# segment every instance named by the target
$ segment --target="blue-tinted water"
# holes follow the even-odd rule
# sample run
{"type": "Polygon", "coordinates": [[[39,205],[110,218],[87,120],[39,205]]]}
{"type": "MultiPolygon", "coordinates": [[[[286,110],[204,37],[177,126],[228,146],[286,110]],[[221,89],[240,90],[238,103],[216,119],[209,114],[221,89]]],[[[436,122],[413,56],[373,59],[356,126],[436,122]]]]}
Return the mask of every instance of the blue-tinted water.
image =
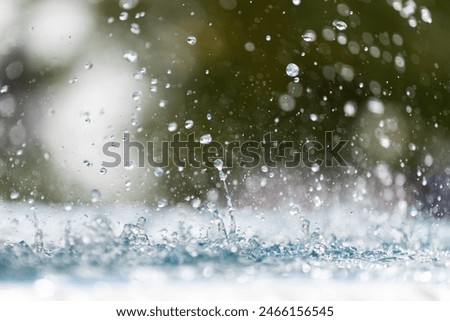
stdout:
{"type": "Polygon", "coordinates": [[[172,280],[250,280],[264,275],[270,278],[356,282],[413,282],[449,285],[450,247],[450,226],[448,222],[427,218],[372,213],[358,214],[343,209],[309,215],[297,209],[287,208],[276,213],[268,211],[264,213],[249,208],[236,211],[237,231],[224,236],[230,227],[226,215],[228,209],[197,209],[178,206],[157,211],[139,206],[81,207],[65,212],[61,206],[50,207],[37,205],[33,207],[4,205],[0,230],[0,277],[3,282],[35,281],[53,275],[78,283],[111,280],[130,283],[140,273],[158,274],[172,280]]]}

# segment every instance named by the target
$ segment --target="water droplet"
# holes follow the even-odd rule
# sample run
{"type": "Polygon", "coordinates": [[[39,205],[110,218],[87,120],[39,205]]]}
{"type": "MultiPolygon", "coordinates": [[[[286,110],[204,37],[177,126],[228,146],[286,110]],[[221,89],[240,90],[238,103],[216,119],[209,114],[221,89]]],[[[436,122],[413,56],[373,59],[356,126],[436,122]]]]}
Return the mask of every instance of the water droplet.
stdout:
{"type": "Polygon", "coordinates": [[[197,198],[198,199],[193,199],[192,202],[192,207],[195,208],[199,208],[201,205],[201,200],[197,198]]]}
{"type": "Polygon", "coordinates": [[[375,114],[384,114],[384,110],[385,108],[383,103],[379,100],[375,98],[370,98],[367,104],[367,106],[369,111],[375,114]]]}
{"type": "Polygon", "coordinates": [[[427,154],[424,159],[424,163],[427,167],[431,167],[433,164],[433,156],[431,154],[427,154]]]}
{"type": "Polygon", "coordinates": [[[209,112],[206,116],[207,120],[212,120],[212,116],[209,112]]]}
{"type": "Polygon", "coordinates": [[[119,15],[119,20],[124,21],[126,21],[127,20],[129,15],[128,16],[128,12],[121,12],[119,15]]]}
{"type": "Polygon", "coordinates": [[[210,134],[206,134],[200,137],[200,143],[203,144],[207,144],[211,143],[212,139],[212,136],[210,134]]]}
{"type": "Polygon", "coordinates": [[[10,194],[10,198],[11,200],[15,200],[19,198],[20,197],[20,193],[14,190],[12,190],[10,194]]]}
{"type": "Polygon", "coordinates": [[[322,201],[320,197],[319,196],[315,196],[312,198],[312,202],[315,207],[320,207],[322,205],[322,201]]]}
{"type": "Polygon", "coordinates": [[[78,82],[79,78],[78,80],[78,77],[74,76],[76,77],[73,77],[73,78],[69,80],[69,84],[73,84],[77,82],[78,82]]]}
{"type": "Polygon", "coordinates": [[[406,65],[404,57],[400,54],[399,54],[395,57],[394,61],[398,71],[403,71],[405,69],[405,65],[406,65]]]}
{"type": "Polygon", "coordinates": [[[131,162],[124,163],[124,168],[128,170],[130,170],[134,168],[134,163],[133,161],[129,161],[131,162]]]}
{"type": "Polygon", "coordinates": [[[187,43],[190,45],[195,45],[197,41],[196,37],[194,36],[188,36],[187,39],[187,43]]]}
{"type": "Polygon", "coordinates": [[[43,156],[46,161],[50,160],[51,156],[48,152],[45,152],[43,155],[43,156]]]}
{"type": "Polygon", "coordinates": [[[191,129],[194,125],[194,121],[190,120],[186,120],[185,123],[185,128],[187,129],[191,129]]]}
{"type": "Polygon", "coordinates": [[[160,167],[155,167],[154,170],[154,176],[158,177],[162,177],[164,174],[164,170],[160,167]]]}
{"type": "Polygon", "coordinates": [[[87,167],[92,167],[93,165],[93,163],[88,160],[83,160],[83,164],[87,167]]]}
{"type": "Polygon", "coordinates": [[[221,159],[217,159],[214,161],[214,165],[215,167],[218,171],[222,171],[223,167],[223,161],[221,159]]]}
{"type": "Polygon", "coordinates": [[[300,70],[300,68],[294,63],[289,63],[286,67],[286,74],[291,77],[295,77],[299,74],[300,70]]]}
{"type": "Polygon", "coordinates": [[[91,200],[94,204],[95,203],[101,200],[101,196],[102,196],[100,191],[96,189],[93,189],[90,194],[91,194],[91,200]]]}
{"type": "Polygon", "coordinates": [[[126,10],[130,10],[134,8],[138,5],[139,1],[140,0],[121,0],[119,1],[119,5],[122,9],[126,10]]]}
{"type": "Polygon", "coordinates": [[[177,123],[175,122],[171,122],[168,124],[168,128],[169,132],[173,132],[177,130],[177,123]]]}
{"type": "Polygon", "coordinates": [[[300,212],[299,208],[295,205],[291,205],[289,211],[290,215],[296,215],[300,213],[300,212]]]}
{"type": "Polygon", "coordinates": [[[132,95],[132,99],[137,102],[139,102],[142,96],[142,92],[140,91],[134,91],[132,95]]]}
{"type": "Polygon", "coordinates": [[[291,111],[295,109],[296,103],[295,99],[290,95],[286,94],[284,94],[280,96],[278,102],[279,106],[282,110],[287,112],[291,111]]]}
{"type": "Polygon", "coordinates": [[[130,25],[130,29],[131,33],[135,34],[136,35],[140,34],[140,28],[139,24],[135,23],[133,23],[130,25]]]}
{"type": "Polygon", "coordinates": [[[262,165],[264,166],[261,166],[261,171],[265,173],[269,172],[268,171],[268,167],[266,165],[262,165]]]}
{"type": "Polygon", "coordinates": [[[292,0],[292,3],[296,6],[300,5],[301,4],[301,0],[292,0]]]}
{"type": "Polygon", "coordinates": [[[422,7],[420,13],[421,11],[421,19],[426,23],[432,24],[432,19],[430,10],[428,8],[424,7],[422,7]]]}
{"type": "Polygon", "coordinates": [[[86,63],[85,61],[84,68],[84,69],[89,70],[93,68],[93,63],[89,61],[87,61],[86,63]]]}
{"type": "Polygon", "coordinates": [[[159,207],[157,208],[165,208],[163,207],[167,206],[168,202],[166,199],[162,198],[163,199],[158,200],[157,206],[159,207]]]}
{"type": "Polygon", "coordinates": [[[271,36],[270,35],[266,35],[265,39],[267,40],[265,41],[271,41],[271,36]]]}
{"type": "Polygon", "coordinates": [[[347,24],[343,21],[338,20],[334,20],[332,24],[333,26],[334,27],[339,30],[342,31],[347,29],[347,24]]]}
{"type": "Polygon", "coordinates": [[[248,42],[246,43],[245,43],[244,47],[246,51],[251,52],[253,52],[255,50],[255,46],[252,42],[248,42]]]}
{"type": "Polygon", "coordinates": [[[146,220],[145,218],[141,216],[141,217],[138,218],[136,225],[137,227],[142,229],[145,226],[146,220]]]}
{"type": "Polygon", "coordinates": [[[159,103],[159,107],[161,108],[165,108],[167,104],[167,100],[160,100],[159,103]]]}
{"type": "Polygon", "coordinates": [[[4,85],[2,86],[1,86],[0,90],[0,94],[4,94],[8,92],[9,91],[9,87],[8,85],[4,85]]]}
{"type": "Polygon", "coordinates": [[[138,54],[134,51],[128,50],[130,51],[125,51],[123,54],[123,58],[128,61],[132,63],[136,62],[138,58],[138,54]]]}
{"type": "Polygon", "coordinates": [[[306,30],[302,36],[302,39],[307,42],[313,42],[317,39],[317,35],[316,35],[315,31],[311,30],[306,30]]]}
{"type": "Polygon", "coordinates": [[[350,117],[354,117],[356,113],[357,106],[355,102],[351,101],[348,101],[344,106],[344,110],[345,116],[350,117]]]}
{"type": "Polygon", "coordinates": [[[135,14],[135,18],[138,19],[143,18],[145,16],[145,12],[139,12],[135,14]]]}
{"type": "Polygon", "coordinates": [[[101,167],[103,168],[100,168],[100,172],[102,176],[103,175],[107,174],[107,169],[105,167],[101,167]]]}
{"type": "Polygon", "coordinates": [[[312,164],[311,168],[312,172],[316,173],[317,172],[320,170],[320,165],[317,164],[317,163],[313,163],[315,164],[312,164]]]}
{"type": "Polygon", "coordinates": [[[69,201],[65,203],[64,206],[64,210],[67,211],[71,211],[73,208],[73,202],[69,201]]]}
{"type": "Polygon", "coordinates": [[[308,237],[309,235],[309,230],[310,224],[309,220],[304,219],[302,223],[302,230],[304,237],[308,237]]]}

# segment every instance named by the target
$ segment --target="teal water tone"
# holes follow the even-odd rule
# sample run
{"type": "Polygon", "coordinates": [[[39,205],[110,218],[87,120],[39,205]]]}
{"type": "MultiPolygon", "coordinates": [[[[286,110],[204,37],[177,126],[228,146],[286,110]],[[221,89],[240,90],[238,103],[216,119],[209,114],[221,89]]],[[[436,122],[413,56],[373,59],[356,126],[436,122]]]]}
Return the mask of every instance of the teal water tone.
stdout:
{"type": "MultiPolygon", "coordinates": [[[[31,282],[54,274],[72,282],[119,281],[130,282],[137,271],[151,275],[157,271],[172,280],[187,278],[191,280],[248,280],[265,274],[275,278],[299,278],[303,280],[326,280],[352,282],[378,282],[440,284],[449,285],[450,245],[450,226],[448,222],[411,217],[395,218],[375,213],[366,215],[338,209],[331,213],[311,216],[305,215],[294,205],[276,214],[269,212],[256,214],[251,208],[237,211],[237,231],[225,238],[214,211],[226,213],[226,209],[206,209],[196,210],[186,207],[176,207],[155,211],[135,206],[75,208],[67,215],[62,208],[36,205],[37,209],[25,219],[22,214],[31,210],[18,206],[7,215],[8,223],[1,223],[0,274],[2,282],[31,282]]],[[[228,230],[228,222],[225,216],[222,223],[228,230]]]]}

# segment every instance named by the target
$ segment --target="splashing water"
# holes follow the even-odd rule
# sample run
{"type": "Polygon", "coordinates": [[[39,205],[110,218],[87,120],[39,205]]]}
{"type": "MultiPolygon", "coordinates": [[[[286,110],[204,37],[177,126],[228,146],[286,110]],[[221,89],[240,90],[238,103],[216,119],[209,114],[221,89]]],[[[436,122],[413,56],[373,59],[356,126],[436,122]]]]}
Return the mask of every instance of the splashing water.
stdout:
{"type": "MultiPolygon", "coordinates": [[[[285,209],[274,215],[266,215],[266,221],[257,223],[254,217],[255,209],[241,209],[239,215],[239,228],[233,226],[234,221],[230,215],[229,234],[224,233],[227,227],[219,214],[223,210],[211,205],[195,210],[188,207],[176,206],[155,211],[143,208],[121,206],[105,207],[100,210],[90,207],[75,207],[66,215],[57,207],[38,206],[37,214],[27,219],[23,214],[29,210],[20,206],[10,209],[0,227],[2,234],[0,242],[0,276],[3,281],[20,280],[38,281],[44,279],[66,280],[65,282],[94,282],[137,282],[150,285],[152,281],[151,274],[175,281],[216,280],[247,282],[255,281],[263,275],[270,279],[289,279],[304,284],[310,280],[345,280],[349,286],[355,282],[392,282],[425,284],[432,285],[448,280],[450,225],[445,222],[437,223],[419,219],[406,218],[402,221],[371,214],[364,217],[336,211],[330,214],[308,219],[298,215],[299,209],[292,215],[292,209],[285,209]],[[52,226],[44,223],[48,216],[52,216],[52,226]],[[218,234],[214,233],[219,222],[218,234]],[[130,223],[132,215],[135,223],[130,223]]],[[[227,198],[228,214],[233,215],[232,198],[227,198]]],[[[223,173],[220,162],[216,162],[218,173],[223,173]]],[[[222,174],[224,186],[227,179],[222,174]]]]}
{"type": "MultiPolygon", "coordinates": [[[[159,282],[223,280],[227,283],[248,284],[255,280],[286,280],[297,287],[312,281],[331,281],[348,285],[358,283],[423,284],[432,287],[450,285],[450,223],[443,220],[431,220],[418,209],[402,200],[405,211],[378,212],[365,204],[331,206],[320,192],[327,189],[319,185],[310,190],[309,203],[297,200],[271,208],[260,206],[261,195],[254,193],[252,207],[234,207],[241,200],[232,199],[235,184],[222,159],[215,159],[214,164],[213,189],[202,191],[207,200],[198,195],[187,195],[184,199],[190,206],[176,205],[170,195],[155,195],[154,204],[145,202],[141,205],[107,204],[108,190],[97,186],[89,187],[86,193],[87,202],[66,200],[60,205],[44,205],[30,198],[24,190],[10,189],[6,195],[9,203],[0,205],[3,217],[0,223],[0,294],[6,283],[32,282],[36,287],[50,280],[67,280],[69,284],[138,283],[147,286],[159,282]],[[223,206],[219,205],[222,198],[226,200],[223,206]]],[[[394,133],[398,127],[384,96],[391,96],[390,89],[373,80],[350,87],[362,74],[356,63],[351,65],[331,59],[329,66],[308,58],[316,52],[325,57],[332,57],[340,46],[359,59],[383,59],[383,65],[392,64],[399,73],[404,73],[410,62],[418,66],[419,57],[402,49],[404,40],[400,34],[362,32],[356,36],[353,31],[362,29],[359,17],[346,5],[340,4],[336,6],[340,17],[331,17],[322,28],[312,25],[295,33],[294,56],[280,56],[279,74],[289,76],[287,90],[272,94],[283,116],[276,118],[275,124],[286,124],[284,114],[301,115],[304,122],[309,121],[320,127],[327,118],[320,108],[311,113],[300,101],[302,96],[310,98],[319,97],[322,107],[333,101],[332,91],[319,95],[307,69],[316,68],[312,74],[323,75],[327,83],[342,82],[339,92],[356,91],[366,102],[354,101],[353,97],[346,97],[342,106],[345,117],[357,117],[364,112],[368,119],[379,119],[380,126],[375,130],[380,146],[386,150],[396,147],[394,137],[387,136],[389,129],[394,133]]],[[[157,109],[169,113],[177,107],[177,101],[164,95],[164,89],[176,88],[176,74],[181,74],[178,61],[189,62],[186,51],[171,62],[170,68],[164,67],[164,77],[159,78],[157,65],[152,67],[142,48],[152,49],[152,55],[158,56],[158,46],[152,36],[148,43],[120,50],[117,57],[133,68],[134,80],[150,78],[148,92],[138,86],[127,94],[137,111],[145,110],[145,100],[152,98],[157,109]]],[[[167,119],[165,131],[173,132],[196,129],[204,133],[198,141],[204,146],[224,135],[216,124],[227,119],[208,104],[199,114],[188,114],[183,126],[182,117],[167,119]]],[[[424,209],[437,216],[446,215],[447,211],[448,180],[438,176],[422,176],[421,181],[425,191],[423,197],[424,209]]],[[[143,3],[136,0],[121,0],[118,17],[134,40],[146,37],[147,24],[132,20],[144,17],[130,10],[143,3]]],[[[390,5],[415,28],[419,17],[426,24],[432,23],[431,11],[421,6],[417,16],[414,1],[390,1],[390,5]]],[[[266,45],[284,40],[269,28],[262,33],[265,44],[256,39],[244,40],[239,48],[247,55],[259,55],[266,45]]],[[[191,61],[203,61],[199,44],[208,41],[208,31],[181,38],[184,50],[200,55],[191,61]]],[[[174,176],[173,169],[155,167],[148,173],[151,178],[149,185],[160,186],[174,176]]],[[[379,163],[372,171],[385,186],[400,186],[387,167],[379,163]]],[[[82,83],[84,75],[91,75],[101,68],[101,62],[96,58],[94,63],[84,60],[84,73],[71,78],[70,84],[74,87],[82,83]]],[[[114,179],[114,170],[101,167],[96,159],[80,161],[103,179],[114,179]]],[[[1,115],[8,118],[15,114],[16,104],[10,96],[4,95],[1,115]]],[[[264,188],[276,170],[264,165],[257,169],[262,178],[257,184],[264,188]]],[[[102,114],[83,112],[84,126],[92,128],[102,114]]],[[[126,177],[124,193],[128,193],[135,186],[145,186],[148,182],[126,177]]],[[[145,119],[133,113],[131,126],[144,126],[145,119]]],[[[190,97],[200,94],[180,81],[179,86],[190,97]]],[[[220,60],[210,60],[204,77],[215,76],[214,62],[220,60]]],[[[8,78],[14,79],[23,67],[11,65],[8,78]]],[[[288,197],[273,187],[271,197],[284,200],[288,197]]],[[[225,10],[234,10],[235,1],[220,1],[225,10]]],[[[320,175],[320,166],[314,163],[310,170],[312,174],[320,175]]],[[[423,160],[428,168],[434,164],[430,153],[423,160]]],[[[407,99],[414,99],[415,85],[407,90],[407,99]]],[[[132,161],[124,166],[131,174],[136,167],[132,161]]],[[[363,192],[357,191],[353,199],[362,202],[363,192]]],[[[7,85],[2,85],[0,93],[9,94],[7,85]]],[[[301,0],[292,0],[292,6],[303,5],[301,0]]],[[[384,197],[390,200],[395,196],[393,191],[384,197]]],[[[266,83],[262,73],[257,82],[266,83]]],[[[410,143],[410,151],[420,147],[410,143]]],[[[206,171],[200,170],[195,175],[201,176],[206,171]]],[[[187,70],[196,70],[192,64],[187,70]]],[[[187,176],[188,171],[178,170],[187,176]]],[[[225,98],[221,104],[229,104],[225,98]]]]}
{"type": "Polygon", "coordinates": [[[213,162],[215,167],[219,172],[219,177],[223,184],[223,187],[225,192],[225,196],[227,201],[227,205],[228,213],[230,221],[230,227],[228,237],[232,237],[235,235],[236,231],[236,224],[235,220],[234,215],[235,210],[232,203],[232,199],[228,190],[227,184],[226,181],[227,176],[228,175],[223,172],[223,162],[221,159],[217,159],[213,162]]]}

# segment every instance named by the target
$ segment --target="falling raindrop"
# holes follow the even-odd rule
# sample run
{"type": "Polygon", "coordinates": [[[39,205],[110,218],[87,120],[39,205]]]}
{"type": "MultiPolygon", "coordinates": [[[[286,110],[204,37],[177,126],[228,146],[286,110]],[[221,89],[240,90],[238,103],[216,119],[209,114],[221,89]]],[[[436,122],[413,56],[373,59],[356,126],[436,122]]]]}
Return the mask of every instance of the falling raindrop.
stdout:
{"type": "Polygon", "coordinates": [[[211,143],[212,139],[212,136],[209,134],[205,134],[200,137],[200,143],[203,144],[207,144],[211,143]]]}
{"type": "Polygon", "coordinates": [[[136,102],[140,102],[142,96],[142,92],[140,91],[134,91],[132,95],[132,99],[136,102]]]}
{"type": "Polygon", "coordinates": [[[345,22],[338,20],[334,20],[332,24],[335,28],[341,31],[343,31],[347,29],[347,24],[345,22]]]}
{"type": "Polygon", "coordinates": [[[168,124],[168,128],[169,132],[173,132],[176,131],[178,126],[176,122],[171,122],[168,124]]]}
{"type": "Polygon", "coordinates": [[[197,40],[195,36],[188,36],[187,39],[187,43],[190,45],[195,45],[197,42],[197,40]]]}
{"type": "Polygon", "coordinates": [[[91,200],[94,204],[95,203],[101,200],[101,196],[102,196],[100,191],[97,189],[93,189],[90,194],[91,196],[91,200]]]}
{"type": "Polygon", "coordinates": [[[131,33],[135,34],[136,35],[140,34],[140,28],[139,24],[135,23],[133,23],[130,25],[130,29],[131,33]]]}
{"type": "Polygon", "coordinates": [[[216,159],[214,162],[214,166],[218,171],[222,171],[223,167],[223,161],[220,159],[216,159]]]}
{"type": "Polygon", "coordinates": [[[10,198],[11,200],[15,200],[19,198],[20,197],[20,193],[14,190],[12,190],[10,194],[10,198]]]}
{"type": "Polygon", "coordinates": [[[192,120],[186,120],[185,123],[185,128],[187,129],[191,129],[194,125],[194,121],[192,120]]]}
{"type": "Polygon", "coordinates": [[[139,4],[139,0],[121,0],[119,1],[119,5],[122,9],[126,10],[130,10],[134,8],[139,4]]]}
{"type": "Polygon", "coordinates": [[[245,43],[244,47],[246,51],[251,52],[252,52],[255,50],[255,46],[254,43],[250,42],[246,42],[248,43],[245,43]]]}
{"type": "Polygon", "coordinates": [[[284,94],[280,96],[278,102],[279,106],[282,110],[287,112],[291,111],[295,109],[296,103],[295,99],[290,95],[286,94],[284,94]]]}
{"type": "Polygon", "coordinates": [[[299,74],[300,70],[300,68],[294,63],[289,63],[286,67],[286,74],[291,77],[295,77],[299,74]]]}
{"type": "Polygon", "coordinates": [[[145,218],[141,216],[141,217],[138,218],[136,225],[137,227],[142,229],[143,228],[144,228],[146,221],[146,219],[145,218]]]}
{"type": "Polygon", "coordinates": [[[316,35],[315,31],[311,30],[306,30],[302,36],[302,39],[307,42],[313,42],[317,39],[317,35],[316,35]]]}
{"type": "Polygon", "coordinates": [[[159,207],[157,208],[163,208],[167,206],[168,202],[166,199],[162,198],[163,199],[158,200],[157,206],[159,207]]]}
{"type": "Polygon", "coordinates": [[[165,108],[167,104],[167,100],[160,100],[159,103],[159,107],[161,108],[165,108]]]}
{"type": "Polygon", "coordinates": [[[138,57],[138,54],[134,51],[128,50],[123,53],[123,58],[129,62],[133,63],[137,61],[138,57]]]}
{"type": "Polygon", "coordinates": [[[355,102],[351,101],[348,101],[344,106],[344,110],[345,116],[350,117],[354,117],[356,113],[357,106],[355,102]]]}
{"type": "Polygon", "coordinates": [[[84,69],[89,70],[93,68],[93,63],[89,61],[87,61],[86,63],[85,61],[84,68],[84,69]]]}
{"type": "Polygon", "coordinates": [[[160,167],[155,167],[154,170],[154,176],[157,177],[162,177],[164,174],[164,170],[160,167]]]}
{"type": "Polygon", "coordinates": [[[119,20],[124,21],[126,21],[127,20],[129,15],[128,16],[128,12],[121,12],[119,15],[119,20]]]}
{"type": "Polygon", "coordinates": [[[65,203],[64,206],[64,210],[67,211],[71,211],[73,208],[73,202],[69,201],[65,203]]]}
{"type": "Polygon", "coordinates": [[[429,9],[425,7],[422,7],[420,11],[421,15],[421,19],[426,23],[431,24],[432,22],[432,18],[431,13],[429,9]]]}

